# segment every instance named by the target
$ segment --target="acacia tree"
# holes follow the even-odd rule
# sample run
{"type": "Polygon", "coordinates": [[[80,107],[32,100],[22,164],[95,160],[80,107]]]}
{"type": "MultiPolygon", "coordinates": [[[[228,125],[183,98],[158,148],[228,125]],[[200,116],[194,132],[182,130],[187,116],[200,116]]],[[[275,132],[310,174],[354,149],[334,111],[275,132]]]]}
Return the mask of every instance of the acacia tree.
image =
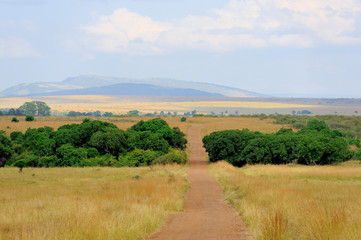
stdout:
{"type": "Polygon", "coordinates": [[[30,102],[25,102],[22,106],[18,108],[18,113],[21,113],[21,115],[43,116],[50,116],[50,108],[45,102],[39,101],[34,101],[30,102]]]}

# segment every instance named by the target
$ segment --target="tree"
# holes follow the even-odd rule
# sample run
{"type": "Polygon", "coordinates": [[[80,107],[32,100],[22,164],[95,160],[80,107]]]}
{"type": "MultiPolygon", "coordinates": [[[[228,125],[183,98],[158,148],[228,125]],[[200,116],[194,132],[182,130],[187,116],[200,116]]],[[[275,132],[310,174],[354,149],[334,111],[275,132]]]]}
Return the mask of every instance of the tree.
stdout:
{"type": "Polygon", "coordinates": [[[329,130],[329,127],[328,126],[324,121],[315,119],[310,119],[312,120],[309,120],[305,128],[303,129],[312,130],[320,131],[323,130],[329,130]]]}
{"type": "Polygon", "coordinates": [[[183,117],[180,119],[182,123],[183,122],[184,122],[188,119],[185,117],[183,117]]]}
{"type": "Polygon", "coordinates": [[[0,167],[3,167],[6,163],[8,159],[12,156],[13,152],[12,147],[12,143],[10,139],[5,135],[5,131],[0,131],[0,167]]]}
{"type": "Polygon", "coordinates": [[[17,114],[23,115],[42,116],[50,116],[50,108],[45,102],[39,101],[34,101],[30,102],[26,102],[21,106],[18,109],[19,112],[17,114]]]}
{"type": "Polygon", "coordinates": [[[11,121],[12,122],[19,122],[19,120],[15,117],[13,117],[11,121]]]}
{"type": "Polygon", "coordinates": [[[103,115],[103,117],[112,117],[113,115],[113,113],[111,112],[105,112],[103,115]]]}
{"type": "Polygon", "coordinates": [[[89,144],[91,146],[95,147],[99,151],[105,153],[107,153],[114,156],[119,156],[119,154],[123,154],[123,153],[127,152],[128,146],[126,135],[124,131],[119,129],[109,128],[110,129],[106,129],[103,131],[99,131],[93,134],[90,139],[89,144]]]}
{"type": "Polygon", "coordinates": [[[132,110],[128,112],[127,115],[132,116],[139,116],[140,112],[137,110],[132,110]]]}
{"type": "Polygon", "coordinates": [[[33,101],[34,105],[35,104],[37,108],[37,116],[50,116],[50,108],[45,102],[39,101],[33,101]]]}
{"type": "Polygon", "coordinates": [[[34,121],[34,117],[31,115],[27,115],[25,119],[25,121],[34,121]]]}
{"type": "Polygon", "coordinates": [[[21,107],[20,105],[19,110],[23,112],[26,115],[31,115],[33,116],[37,115],[37,105],[33,102],[25,102],[21,107]]]}
{"type": "Polygon", "coordinates": [[[230,163],[237,166],[241,166],[245,164],[245,160],[239,158],[242,151],[248,144],[250,140],[255,138],[259,133],[250,131],[246,129],[242,130],[229,130],[214,132],[207,136],[203,137],[203,143],[205,148],[209,155],[209,159],[211,162],[215,162],[219,160],[225,160],[230,163]]]}

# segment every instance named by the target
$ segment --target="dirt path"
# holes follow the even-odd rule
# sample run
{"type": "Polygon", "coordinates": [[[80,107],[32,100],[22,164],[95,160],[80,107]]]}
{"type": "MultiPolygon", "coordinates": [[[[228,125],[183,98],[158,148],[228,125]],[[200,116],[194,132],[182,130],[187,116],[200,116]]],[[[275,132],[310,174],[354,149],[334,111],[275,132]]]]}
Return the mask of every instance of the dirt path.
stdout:
{"type": "Polygon", "coordinates": [[[195,239],[200,240],[215,240],[250,239],[249,235],[245,232],[245,227],[235,210],[226,204],[221,187],[209,176],[205,150],[202,146],[201,133],[201,129],[203,125],[194,125],[188,129],[188,139],[190,143],[191,154],[190,159],[190,167],[187,173],[191,184],[191,190],[186,194],[185,207],[185,211],[170,217],[167,223],[163,227],[160,232],[154,234],[148,239],[167,240],[174,240],[178,239],[187,240],[195,239]]]}

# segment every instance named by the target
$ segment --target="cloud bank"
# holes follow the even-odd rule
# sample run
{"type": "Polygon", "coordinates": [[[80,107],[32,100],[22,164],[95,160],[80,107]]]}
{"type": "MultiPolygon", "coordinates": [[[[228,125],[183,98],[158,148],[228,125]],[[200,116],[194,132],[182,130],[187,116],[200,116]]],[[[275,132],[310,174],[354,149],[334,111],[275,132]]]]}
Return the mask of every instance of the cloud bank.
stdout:
{"type": "Polygon", "coordinates": [[[357,0],[300,0],[296,1],[288,0],[232,0],[221,9],[213,9],[206,15],[190,15],[180,19],[165,21],[156,21],[147,16],[143,16],[124,8],[115,10],[110,16],[98,16],[94,23],[81,27],[86,36],[84,42],[86,48],[98,52],[124,53],[135,54],[155,54],[182,49],[194,49],[208,51],[228,51],[245,48],[288,47],[307,48],[326,44],[335,45],[361,44],[361,2],[357,0]]]}

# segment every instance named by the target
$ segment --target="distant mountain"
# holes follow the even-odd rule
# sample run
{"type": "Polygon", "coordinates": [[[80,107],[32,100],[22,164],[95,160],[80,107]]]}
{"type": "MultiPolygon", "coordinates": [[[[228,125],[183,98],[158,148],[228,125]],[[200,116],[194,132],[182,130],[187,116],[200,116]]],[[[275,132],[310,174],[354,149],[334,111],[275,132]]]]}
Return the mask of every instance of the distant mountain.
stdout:
{"type": "MultiPolygon", "coordinates": [[[[120,84],[127,84],[129,85],[123,85],[122,91],[118,85],[118,95],[129,92],[125,90],[125,87],[133,87],[135,86],[130,84],[142,84],[150,90],[150,86],[157,87],[158,89],[165,88],[170,88],[168,89],[163,89],[168,91],[175,88],[185,90],[184,94],[195,94],[195,96],[217,96],[238,97],[266,97],[268,96],[236,88],[207,83],[186,81],[173,79],[159,78],[148,78],[142,79],[122,78],[108,77],[93,75],[83,75],[75,77],[67,78],[61,82],[25,83],[11,87],[0,92],[0,97],[36,96],[69,95],[70,91],[81,93],[78,91],[74,91],[83,89],[83,92],[93,92],[98,95],[102,95],[99,90],[106,91],[106,89],[99,89],[100,88],[120,84]],[[98,87],[98,92],[94,89],[98,87]],[[205,95],[205,93],[211,94],[209,95],[205,95]]],[[[170,91],[175,94],[176,91],[170,91]]],[[[142,94],[147,94],[147,92],[143,92],[142,94]]],[[[171,96],[179,96],[177,95],[168,95],[171,96]]],[[[108,88],[108,92],[112,89],[108,88]]],[[[153,94],[149,96],[157,96],[153,94]]],[[[188,97],[192,95],[184,95],[188,97]]],[[[167,96],[165,95],[157,95],[160,96],[167,96]]]]}
{"type": "MultiPolygon", "coordinates": [[[[53,96],[76,95],[117,95],[140,96],[178,96],[183,97],[187,96],[208,97],[224,97],[224,95],[213,93],[206,92],[193,89],[172,88],[156,86],[154,85],[145,84],[123,83],[118,84],[100,87],[95,87],[82,89],[68,90],[57,91],[50,94],[53,96]]],[[[47,93],[43,95],[48,95],[47,93]]]]}

